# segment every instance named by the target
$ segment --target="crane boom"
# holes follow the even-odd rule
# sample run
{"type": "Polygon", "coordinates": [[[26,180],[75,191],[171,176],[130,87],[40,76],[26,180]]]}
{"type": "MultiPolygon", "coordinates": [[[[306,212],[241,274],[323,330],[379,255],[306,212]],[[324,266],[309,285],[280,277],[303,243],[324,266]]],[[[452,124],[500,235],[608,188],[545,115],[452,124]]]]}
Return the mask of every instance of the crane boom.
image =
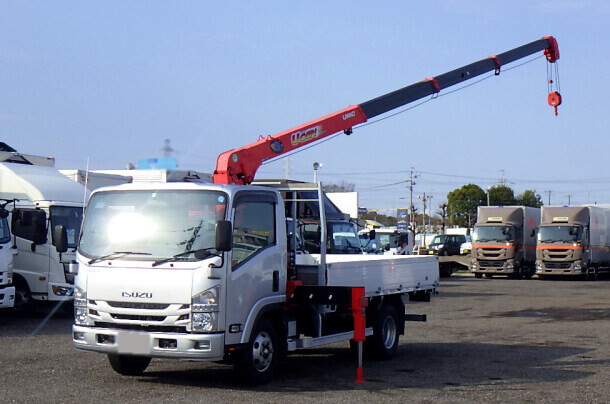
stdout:
{"type": "MultiPolygon", "coordinates": [[[[444,89],[491,71],[499,74],[502,66],[540,51],[544,52],[548,62],[553,63],[559,59],[559,51],[556,38],[548,36],[497,55],[489,57],[440,75],[426,79],[360,104],[354,105],[274,135],[263,137],[248,145],[219,154],[214,175],[214,183],[225,184],[248,184],[253,181],[257,170],[263,162],[312,143],[341,131],[349,134],[354,126],[365,122],[369,119],[430,95],[434,95],[444,89]]],[[[558,92],[554,97],[555,107],[561,102],[558,92]]],[[[548,101],[551,103],[551,94],[548,101]]]]}

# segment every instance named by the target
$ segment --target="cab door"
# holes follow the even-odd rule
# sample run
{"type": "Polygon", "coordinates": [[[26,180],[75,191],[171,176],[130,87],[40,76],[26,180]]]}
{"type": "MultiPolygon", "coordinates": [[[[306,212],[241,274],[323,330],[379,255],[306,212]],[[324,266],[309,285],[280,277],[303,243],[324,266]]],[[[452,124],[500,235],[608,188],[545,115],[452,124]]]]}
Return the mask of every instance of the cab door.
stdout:
{"type": "Polygon", "coordinates": [[[286,279],[286,239],[278,236],[278,218],[283,218],[278,209],[278,201],[275,192],[243,191],[236,194],[232,207],[233,223],[233,232],[232,249],[229,254],[231,258],[227,268],[226,307],[226,344],[233,344],[241,342],[242,336],[248,325],[252,327],[259,311],[267,305],[284,298],[286,279]]]}

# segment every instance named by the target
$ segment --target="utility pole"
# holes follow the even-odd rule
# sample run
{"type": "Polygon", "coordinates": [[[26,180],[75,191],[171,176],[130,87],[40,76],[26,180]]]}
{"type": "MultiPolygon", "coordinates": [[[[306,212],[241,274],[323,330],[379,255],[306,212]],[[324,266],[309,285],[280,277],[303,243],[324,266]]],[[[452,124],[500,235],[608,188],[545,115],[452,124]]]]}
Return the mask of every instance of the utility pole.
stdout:
{"type": "Polygon", "coordinates": [[[418,177],[414,173],[414,169],[415,168],[411,167],[410,172],[410,176],[408,181],[409,183],[410,196],[409,219],[409,226],[411,229],[411,234],[413,242],[415,241],[415,226],[412,226],[415,220],[414,216],[413,207],[414,209],[413,200],[413,187],[416,183],[415,184],[414,179],[418,177]]]}
{"type": "Polygon", "coordinates": [[[552,205],[551,204],[551,190],[546,190],[548,191],[544,191],[548,193],[548,206],[552,205]]]}

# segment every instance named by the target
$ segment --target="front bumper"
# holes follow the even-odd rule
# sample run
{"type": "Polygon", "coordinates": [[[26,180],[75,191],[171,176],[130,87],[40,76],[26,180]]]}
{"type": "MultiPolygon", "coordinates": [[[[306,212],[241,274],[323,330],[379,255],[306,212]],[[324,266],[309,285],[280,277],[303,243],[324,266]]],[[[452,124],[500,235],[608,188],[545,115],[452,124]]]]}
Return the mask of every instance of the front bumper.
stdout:
{"type": "Polygon", "coordinates": [[[551,275],[568,275],[579,276],[586,273],[586,269],[582,265],[580,261],[538,261],[536,264],[536,274],[540,276],[551,275]]]}
{"type": "Polygon", "coordinates": [[[5,308],[9,308],[14,306],[15,293],[15,289],[12,285],[11,287],[0,288],[0,309],[5,308]]]}
{"type": "Polygon", "coordinates": [[[477,260],[476,265],[472,266],[470,270],[474,273],[487,274],[509,275],[514,273],[515,266],[512,261],[500,260],[477,260]]]}
{"type": "Polygon", "coordinates": [[[112,354],[121,354],[163,358],[186,359],[208,361],[221,360],[224,355],[224,333],[210,334],[187,334],[131,331],[94,327],[86,327],[73,325],[72,334],[72,343],[77,349],[112,354]]]}

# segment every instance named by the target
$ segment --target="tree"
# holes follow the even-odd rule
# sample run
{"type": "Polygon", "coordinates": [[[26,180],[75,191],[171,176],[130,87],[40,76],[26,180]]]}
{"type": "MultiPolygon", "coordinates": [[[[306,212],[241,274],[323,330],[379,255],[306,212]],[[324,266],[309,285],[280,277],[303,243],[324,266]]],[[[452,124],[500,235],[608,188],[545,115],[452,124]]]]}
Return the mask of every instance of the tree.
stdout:
{"type": "Polygon", "coordinates": [[[492,206],[498,206],[502,205],[505,206],[514,205],[516,201],[515,200],[514,193],[511,188],[504,185],[499,185],[488,188],[489,196],[489,204],[492,206]]]}
{"type": "Polygon", "coordinates": [[[517,204],[527,206],[540,208],[543,204],[540,194],[536,194],[535,190],[525,190],[522,194],[518,195],[515,199],[517,204]]]}
{"type": "Polygon", "coordinates": [[[326,192],[353,192],[355,188],[355,184],[351,183],[348,183],[342,180],[337,184],[329,184],[323,185],[323,190],[326,192]]]}
{"type": "Polygon", "coordinates": [[[458,189],[450,192],[447,196],[447,210],[450,223],[463,227],[472,227],[472,225],[476,219],[477,207],[484,204],[484,200],[486,203],[486,194],[480,187],[474,184],[467,184],[458,189]]]}
{"type": "Polygon", "coordinates": [[[437,212],[437,214],[441,217],[442,223],[442,228],[443,234],[445,231],[447,214],[447,207],[448,207],[447,203],[443,202],[443,203],[439,205],[439,209],[437,212]]]}

